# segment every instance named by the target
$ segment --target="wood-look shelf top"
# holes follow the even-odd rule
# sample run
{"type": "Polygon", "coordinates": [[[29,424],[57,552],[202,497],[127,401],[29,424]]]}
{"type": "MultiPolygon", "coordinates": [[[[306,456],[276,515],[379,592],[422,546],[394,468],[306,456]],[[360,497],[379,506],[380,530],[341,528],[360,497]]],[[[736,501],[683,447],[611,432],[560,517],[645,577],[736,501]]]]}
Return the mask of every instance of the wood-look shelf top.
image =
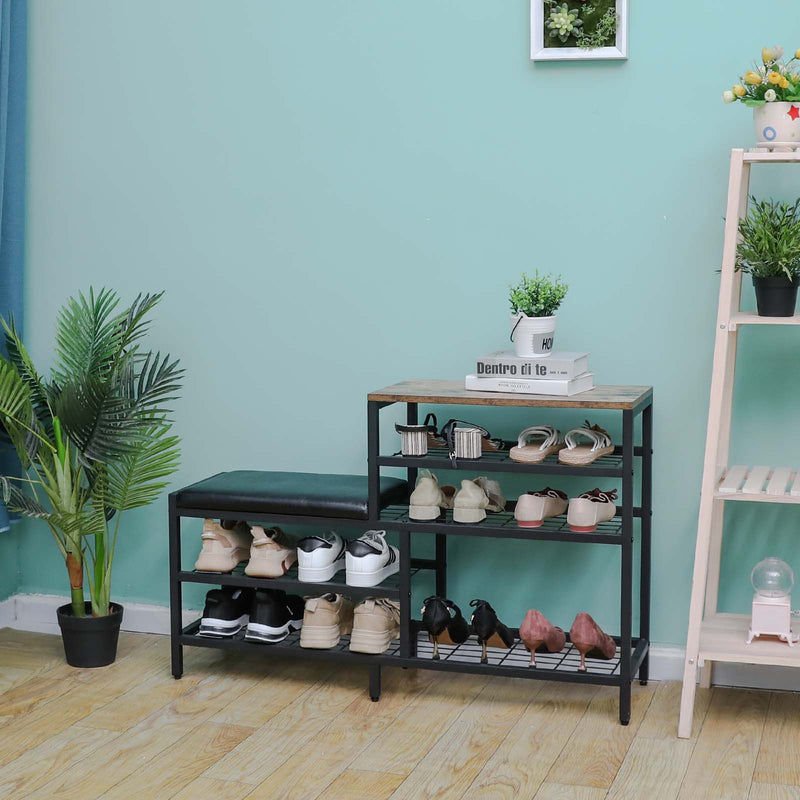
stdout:
{"type": "Polygon", "coordinates": [[[571,397],[473,391],[464,389],[463,381],[445,380],[408,380],[371,392],[368,396],[368,401],[385,402],[409,402],[413,403],[562,408],[587,408],[621,410],[631,410],[637,408],[650,398],[653,389],[649,386],[597,386],[593,389],[571,397]]]}

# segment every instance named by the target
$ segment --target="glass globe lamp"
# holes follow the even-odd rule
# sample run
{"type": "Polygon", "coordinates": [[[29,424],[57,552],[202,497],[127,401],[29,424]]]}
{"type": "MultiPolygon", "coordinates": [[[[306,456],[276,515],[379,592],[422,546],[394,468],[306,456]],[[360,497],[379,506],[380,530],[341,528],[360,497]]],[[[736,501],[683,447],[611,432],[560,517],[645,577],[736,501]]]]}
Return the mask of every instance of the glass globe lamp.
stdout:
{"type": "Polygon", "coordinates": [[[793,647],[800,637],[791,631],[791,599],[790,595],[794,580],[793,572],[789,565],[775,557],[769,557],[756,564],[751,573],[751,582],[755,592],[752,603],[752,618],[747,640],[748,645],[757,637],[775,637],[793,647]]]}
{"type": "Polygon", "coordinates": [[[794,575],[790,566],[785,562],[775,557],[769,557],[756,564],[751,573],[751,583],[756,593],[763,599],[770,598],[776,599],[789,597],[794,581],[794,575]]]}

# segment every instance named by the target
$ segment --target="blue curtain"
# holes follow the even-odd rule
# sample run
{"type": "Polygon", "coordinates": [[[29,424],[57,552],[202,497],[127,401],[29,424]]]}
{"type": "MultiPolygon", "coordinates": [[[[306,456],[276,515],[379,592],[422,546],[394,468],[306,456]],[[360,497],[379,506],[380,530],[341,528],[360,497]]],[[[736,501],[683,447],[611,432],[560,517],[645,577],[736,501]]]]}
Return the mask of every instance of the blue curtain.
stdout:
{"type": "MultiPolygon", "coordinates": [[[[24,253],[25,132],[26,86],[26,46],[27,0],[0,0],[0,315],[8,318],[11,314],[22,329],[22,280],[24,253]]],[[[6,448],[0,455],[0,474],[8,474],[18,468],[14,454],[6,448]]],[[[0,531],[9,530],[9,515],[0,501],[0,531]]]]}

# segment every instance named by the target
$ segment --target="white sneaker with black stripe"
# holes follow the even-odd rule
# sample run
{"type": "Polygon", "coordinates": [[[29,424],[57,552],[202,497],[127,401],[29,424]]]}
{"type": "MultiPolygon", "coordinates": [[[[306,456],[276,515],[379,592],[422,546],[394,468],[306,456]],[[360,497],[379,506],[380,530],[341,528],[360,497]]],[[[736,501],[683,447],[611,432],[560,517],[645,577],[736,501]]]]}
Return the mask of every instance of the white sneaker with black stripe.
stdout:
{"type": "Polygon", "coordinates": [[[325,582],[331,580],[335,574],[346,566],[345,551],[345,543],[339,535],[332,531],[328,531],[317,535],[311,535],[298,541],[297,546],[298,580],[306,582],[325,582]]]}
{"type": "Polygon", "coordinates": [[[347,585],[367,587],[376,586],[391,575],[399,572],[399,550],[395,547],[391,546],[385,541],[386,531],[370,530],[357,539],[347,543],[346,562],[346,581],[347,585]]]}

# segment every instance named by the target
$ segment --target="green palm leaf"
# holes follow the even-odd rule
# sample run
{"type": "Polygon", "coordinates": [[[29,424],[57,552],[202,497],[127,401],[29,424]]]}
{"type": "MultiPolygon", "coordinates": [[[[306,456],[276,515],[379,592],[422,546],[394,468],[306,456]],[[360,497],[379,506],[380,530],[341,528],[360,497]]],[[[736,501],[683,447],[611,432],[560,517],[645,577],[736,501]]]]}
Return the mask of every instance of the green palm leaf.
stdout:
{"type": "Polygon", "coordinates": [[[6,350],[8,354],[8,360],[13,365],[28,388],[31,396],[32,403],[38,419],[50,438],[52,435],[52,416],[47,385],[38,373],[28,352],[21,340],[12,317],[9,322],[0,320],[5,333],[6,350]]]}
{"type": "Polygon", "coordinates": [[[168,483],[164,479],[173,473],[179,465],[179,437],[168,434],[168,427],[162,424],[157,424],[148,429],[139,437],[133,450],[110,464],[107,471],[107,483],[106,502],[108,506],[123,511],[147,505],[156,499],[168,483]]]}
{"type": "Polygon", "coordinates": [[[0,476],[0,486],[2,490],[3,501],[11,511],[31,517],[45,519],[50,519],[51,513],[47,509],[34,499],[22,492],[20,488],[13,483],[11,479],[5,476],[0,476]]]}

